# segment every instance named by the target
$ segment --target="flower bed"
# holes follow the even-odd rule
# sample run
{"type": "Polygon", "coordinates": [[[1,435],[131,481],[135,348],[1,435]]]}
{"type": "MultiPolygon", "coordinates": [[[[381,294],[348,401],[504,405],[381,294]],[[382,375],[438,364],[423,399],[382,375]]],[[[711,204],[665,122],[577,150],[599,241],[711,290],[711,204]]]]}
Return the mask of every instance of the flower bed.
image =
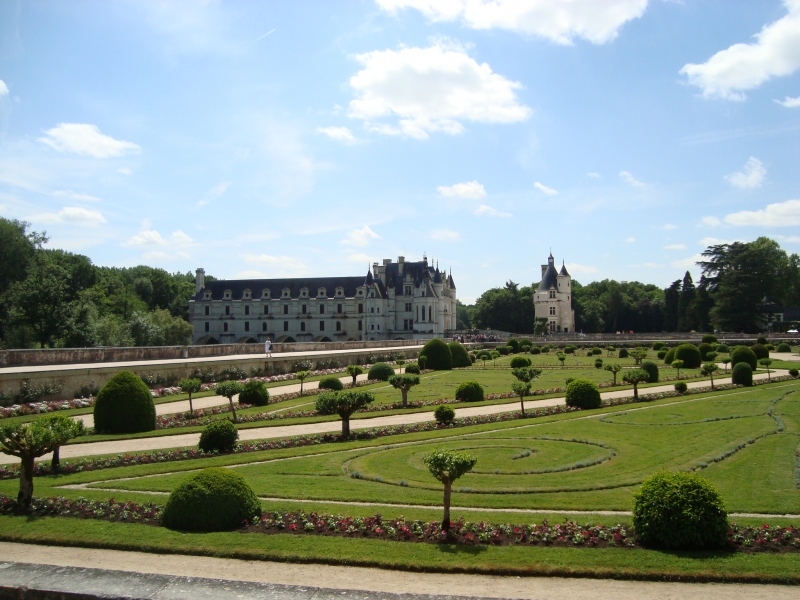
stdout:
{"type": "Polygon", "coordinates": [[[46,401],[16,405],[12,405],[8,407],[0,407],[0,419],[12,417],[47,413],[78,408],[84,408],[93,406],[95,400],[93,396],[88,398],[78,398],[70,400],[52,401],[46,401]]]}

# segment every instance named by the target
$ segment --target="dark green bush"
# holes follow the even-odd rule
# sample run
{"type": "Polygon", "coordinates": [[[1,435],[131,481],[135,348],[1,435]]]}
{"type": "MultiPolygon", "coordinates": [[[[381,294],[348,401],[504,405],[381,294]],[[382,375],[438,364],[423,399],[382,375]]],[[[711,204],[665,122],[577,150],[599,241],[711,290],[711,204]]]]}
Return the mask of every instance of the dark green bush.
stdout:
{"type": "Polygon", "coordinates": [[[689,369],[698,369],[702,361],[700,352],[697,346],[689,343],[685,343],[676,347],[674,357],[675,360],[682,360],[684,363],[684,368],[689,369]]]}
{"type": "Polygon", "coordinates": [[[746,363],[750,366],[751,370],[755,370],[757,367],[757,358],[754,352],[749,348],[745,346],[736,346],[731,353],[731,363],[733,367],[742,362],[746,363]]]}
{"type": "Polygon", "coordinates": [[[190,531],[207,532],[232,530],[241,526],[244,521],[252,522],[261,517],[260,503],[252,489],[241,475],[230,469],[222,468],[207,468],[184,481],[170,494],[163,512],[163,523],[166,528],[190,531]]]}
{"type": "Polygon", "coordinates": [[[368,379],[373,380],[388,381],[389,377],[395,374],[394,367],[384,362],[378,362],[371,366],[368,372],[368,379]]]}
{"type": "Polygon", "coordinates": [[[582,379],[575,379],[567,385],[566,392],[566,405],[586,409],[597,408],[601,406],[601,399],[599,390],[596,384],[591,381],[582,379]]]}
{"type": "Polygon", "coordinates": [[[414,363],[410,363],[406,365],[405,364],[404,372],[410,374],[415,374],[419,375],[420,373],[420,369],[418,364],[414,363]]]}
{"type": "Polygon", "coordinates": [[[759,344],[754,344],[750,349],[755,355],[757,359],[769,358],[769,351],[765,345],[759,344]]]}
{"type": "Polygon", "coordinates": [[[719,354],[725,353],[729,353],[730,351],[729,347],[727,345],[719,343],[715,348],[715,351],[719,354]]]}
{"type": "Polygon", "coordinates": [[[533,344],[533,342],[528,338],[523,338],[519,340],[521,346],[524,345],[532,346],[533,344]]]}
{"type": "Polygon", "coordinates": [[[768,342],[767,338],[766,338],[763,336],[758,336],[756,342],[757,344],[766,345],[768,342]]]}
{"type": "Polygon", "coordinates": [[[700,351],[701,361],[706,361],[708,353],[713,351],[711,344],[707,343],[702,343],[698,347],[698,351],[700,351]]]}
{"type": "Polygon", "coordinates": [[[660,350],[665,347],[665,346],[664,342],[658,341],[654,342],[653,341],[652,348],[654,350],[660,350]]]}
{"type": "Polygon", "coordinates": [[[227,419],[220,419],[211,422],[202,431],[198,445],[199,449],[205,452],[232,452],[239,437],[238,431],[232,422],[227,419]]]}
{"type": "Polygon", "coordinates": [[[440,405],[435,409],[434,414],[436,421],[443,424],[447,424],[453,421],[455,417],[455,412],[453,408],[448,405],[440,405]]]}
{"type": "Polygon", "coordinates": [[[530,350],[531,346],[526,344],[522,345],[520,347],[521,352],[526,353],[528,353],[530,350]]]}
{"type": "Polygon", "coordinates": [[[530,354],[535,355],[539,355],[541,351],[539,347],[537,346],[531,346],[530,351],[529,349],[530,354]]]}
{"type": "Polygon", "coordinates": [[[597,369],[601,369],[603,366],[603,361],[601,358],[597,358],[594,363],[595,368],[597,369]]]}
{"type": "Polygon", "coordinates": [[[729,527],[726,511],[722,499],[711,484],[696,474],[660,472],[644,481],[639,492],[634,495],[633,523],[636,534],[643,545],[673,550],[694,550],[720,548],[726,544],[729,527]]]}
{"type": "Polygon", "coordinates": [[[749,387],[752,386],[753,378],[753,370],[747,362],[739,362],[734,367],[732,371],[732,383],[749,387]]]}
{"type": "Polygon", "coordinates": [[[509,347],[507,346],[498,346],[494,349],[501,355],[508,355],[509,353],[509,347]]]}
{"type": "Polygon", "coordinates": [[[702,343],[712,344],[718,341],[716,336],[712,334],[704,334],[701,340],[702,343]]]}
{"type": "Polygon", "coordinates": [[[659,381],[659,371],[658,367],[656,363],[651,361],[646,360],[641,363],[640,368],[648,373],[648,378],[647,383],[655,383],[659,381]]]}
{"type": "Polygon", "coordinates": [[[602,354],[602,349],[598,347],[594,347],[593,349],[592,347],[592,354],[594,355],[598,355],[602,354]]]}
{"type": "Polygon", "coordinates": [[[239,395],[238,400],[240,404],[245,404],[257,406],[266,406],[269,402],[270,394],[264,383],[260,381],[250,381],[244,384],[244,388],[239,395]]]}
{"type": "Polygon", "coordinates": [[[773,344],[769,344],[769,343],[765,345],[765,347],[769,352],[775,351],[775,348],[773,344]]]}
{"type": "Polygon", "coordinates": [[[574,345],[570,344],[565,346],[564,351],[565,354],[574,354],[577,347],[574,345]]]}
{"type": "Polygon", "coordinates": [[[684,394],[687,392],[688,388],[687,384],[684,382],[676,382],[674,386],[675,390],[679,393],[684,394]]]}
{"type": "Polygon", "coordinates": [[[567,377],[565,380],[565,386],[568,386],[571,382],[575,380],[575,378],[571,377],[567,377]]]}
{"type": "Polygon", "coordinates": [[[675,348],[670,348],[667,352],[663,359],[665,363],[665,364],[669,365],[673,363],[675,352],[675,348]]]}
{"type": "Polygon", "coordinates": [[[457,342],[452,342],[447,345],[451,353],[452,361],[452,368],[471,367],[472,362],[466,349],[464,346],[457,342]]]}
{"type": "Polygon", "coordinates": [[[515,354],[520,352],[520,343],[517,339],[513,338],[510,338],[507,342],[507,346],[512,349],[511,352],[515,354]]]}
{"type": "Polygon", "coordinates": [[[800,371],[797,369],[793,368],[788,370],[789,374],[789,375],[797,379],[800,374],[800,371]]]}
{"type": "Polygon", "coordinates": [[[619,351],[618,357],[621,359],[627,358],[629,354],[628,350],[625,348],[621,348],[619,351]]]}
{"type": "Polygon", "coordinates": [[[791,352],[791,348],[789,344],[785,343],[779,343],[776,349],[777,352],[784,353],[791,352]]]}
{"type": "Polygon", "coordinates": [[[94,417],[94,427],[99,432],[116,434],[152,431],[155,429],[156,415],[152,394],[141,378],[129,371],[121,371],[114,376],[102,387],[97,396],[93,411],[94,417]]]}
{"type": "Polygon", "coordinates": [[[663,350],[659,350],[657,354],[657,357],[662,360],[666,357],[667,351],[668,350],[661,349],[663,350]]]}
{"type": "Polygon", "coordinates": [[[519,368],[526,367],[531,365],[531,360],[522,356],[514,356],[510,362],[510,368],[519,368]]]}
{"type": "Polygon", "coordinates": [[[433,370],[451,370],[453,365],[452,355],[450,350],[446,343],[440,339],[434,338],[426,343],[421,352],[426,358],[425,368],[433,370]]]}
{"type": "Polygon", "coordinates": [[[476,381],[467,381],[462,383],[456,388],[455,395],[455,399],[459,401],[468,402],[476,402],[484,400],[484,388],[476,381]]]}
{"type": "Polygon", "coordinates": [[[321,389],[326,389],[336,391],[340,391],[344,389],[344,386],[342,382],[339,377],[333,376],[328,376],[330,377],[325,377],[319,381],[318,387],[321,389]]]}

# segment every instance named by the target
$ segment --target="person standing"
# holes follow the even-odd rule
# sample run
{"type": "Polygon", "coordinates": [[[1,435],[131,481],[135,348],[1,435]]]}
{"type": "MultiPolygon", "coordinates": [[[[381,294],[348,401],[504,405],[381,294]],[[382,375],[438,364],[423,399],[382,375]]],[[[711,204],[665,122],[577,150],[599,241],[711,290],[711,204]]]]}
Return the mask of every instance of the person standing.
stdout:
{"type": "Polygon", "coordinates": [[[272,349],[272,344],[271,340],[267,339],[265,343],[265,353],[267,357],[271,357],[273,348],[272,349]]]}

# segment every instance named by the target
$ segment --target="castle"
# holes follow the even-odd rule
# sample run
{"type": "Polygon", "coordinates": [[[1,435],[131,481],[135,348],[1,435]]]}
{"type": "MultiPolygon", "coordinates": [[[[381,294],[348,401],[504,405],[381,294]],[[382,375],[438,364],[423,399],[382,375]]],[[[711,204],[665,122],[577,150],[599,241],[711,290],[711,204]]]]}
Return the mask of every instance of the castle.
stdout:
{"type": "Polygon", "coordinates": [[[189,301],[189,316],[194,327],[193,342],[197,344],[276,342],[424,339],[446,336],[456,325],[456,287],[452,276],[430,264],[424,255],[422,261],[408,262],[401,255],[396,262],[385,258],[382,264],[375,262],[365,277],[331,277],[205,281],[204,269],[196,270],[196,292],[189,301]]]}
{"type": "Polygon", "coordinates": [[[550,252],[547,265],[542,265],[542,279],[534,295],[535,319],[547,319],[548,326],[547,331],[554,333],[562,332],[566,333],[575,331],[575,317],[571,302],[572,291],[571,286],[571,278],[563,262],[560,272],[554,267],[554,258],[550,252]]]}

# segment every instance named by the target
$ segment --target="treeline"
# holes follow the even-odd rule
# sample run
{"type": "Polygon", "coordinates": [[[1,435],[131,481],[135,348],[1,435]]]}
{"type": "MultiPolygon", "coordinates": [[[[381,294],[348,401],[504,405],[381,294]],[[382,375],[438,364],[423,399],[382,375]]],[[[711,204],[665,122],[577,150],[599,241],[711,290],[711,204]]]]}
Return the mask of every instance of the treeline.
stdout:
{"type": "MultiPolygon", "coordinates": [[[[709,246],[703,254],[704,260],[698,263],[700,278],[696,283],[688,271],[664,290],[652,284],[606,280],[583,285],[573,279],[572,288],[577,330],[587,333],[643,332],[708,331],[712,330],[755,333],[764,329],[772,307],[800,307],[800,257],[795,253],[789,255],[772,239],[762,237],[750,243],[739,242],[709,246]]],[[[480,296],[474,305],[466,306],[459,302],[457,316],[459,328],[493,329],[518,333],[538,334],[547,323],[536,323],[532,299],[539,282],[523,287],[509,280],[504,287],[490,289],[480,296]]],[[[774,323],[775,328],[788,328],[789,323],[774,323]]]]}
{"type": "Polygon", "coordinates": [[[0,344],[6,348],[20,348],[173,345],[190,343],[193,329],[188,320],[188,301],[195,289],[194,274],[171,274],[163,270],[144,266],[129,268],[111,268],[95,266],[87,256],[43,247],[47,240],[46,234],[31,231],[28,223],[0,218],[0,344]]]}

